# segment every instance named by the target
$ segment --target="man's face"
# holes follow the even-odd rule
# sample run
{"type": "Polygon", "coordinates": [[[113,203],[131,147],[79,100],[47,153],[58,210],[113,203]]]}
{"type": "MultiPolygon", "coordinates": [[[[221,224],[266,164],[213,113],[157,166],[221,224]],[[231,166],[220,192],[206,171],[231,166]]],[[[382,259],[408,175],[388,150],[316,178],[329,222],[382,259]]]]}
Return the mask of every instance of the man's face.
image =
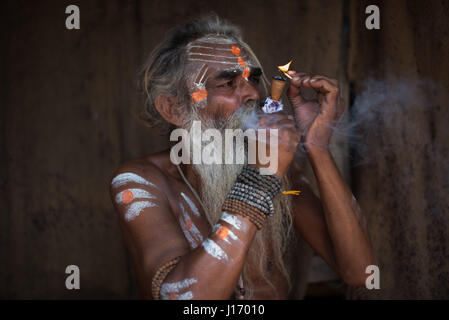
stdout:
{"type": "Polygon", "coordinates": [[[189,61],[189,70],[191,75],[189,80],[192,102],[202,117],[226,120],[238,109],[250,100],[260,100],[262,89],[261,77],[262,73],[261,69],[238,44],[223,38],[212,38],[208,37],[199,39],[189,44],[187,60],[189,61]]]}

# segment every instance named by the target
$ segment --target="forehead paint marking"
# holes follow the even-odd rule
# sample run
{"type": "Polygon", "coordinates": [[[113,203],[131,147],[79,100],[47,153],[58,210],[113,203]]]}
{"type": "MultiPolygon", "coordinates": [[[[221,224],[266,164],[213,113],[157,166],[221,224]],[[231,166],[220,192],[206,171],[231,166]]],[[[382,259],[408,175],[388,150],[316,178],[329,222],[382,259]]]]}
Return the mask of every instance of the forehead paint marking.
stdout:
{"type": "Polygon", "coordinates": [[[195,78],[194,85],[196,89],[205,89],[205,87],[203,79],[207,72],[209,67],[204,63],[200,69],[198,73],[195,78]],[[201,78],[199,79],[198,79],[200,76],[201,74],[201,78]]]}
{"type": "Polygon", "coordinates": [[[230,214],[225,211],[224,211],[220,219],[228,223],[238,230],[246,231],[246,227],[238,217],[230,214]]]}
{"type": "Polygon", "coordinates": [[[182,196],[189,206],[190,208],[196,216],[200,217],[200,213],[199,213],[198,209],[190,198],[182,192],[181,191],[181,196],[182,196]]]}
{"type": "Polygon", "coordinates": [[[248,80],[249,74],[250,76],[250,71],[248,67],[245,67],[244,71],[243,69],[242,77],[246,79],[244,80],[248,80]]]}
{"type": "Polygon", "coordinates": [[[215,47],[204,45],[192,45],[187,48],[189,48],[189,51],[195,51],[190,49],[203,49],[218,50],[227,51],[230,49],[226,47],[221,47],[213,46],[215,47]]]}
{"type": "Polygon", "coordinates": [[[193,298],[193,292],[189,291],[183,294],[177,294],[180,292],[189,288],[192,284],[197,283],[197,280],[194,278],[190,278],[179,282],[169,283],[163,283],[160,290],[161,298],[167,300],[167,299],[171,299],[188,300],[193,298]]]}
{"type": "Polygon", "coordinates": [[[128,204],[132,202],[133,200],[138,198],[145,199],[156,199],[156,197],[152,195],[152,194],[145,190],[136,188],[130,188],[132,189],[127,189],[123,191],[118,193],[115,198],[115,201],[118,203],[128,204]]]}
{"type": "Polygon", "coordinates": [[[234,45],[231,48],[231,52],[236,56],[240,56],[241,52],[240,48],[234,45]]]}
{"type": "Polygon", "coordinates": [[[132,220],[140,214],[140,212],[146,208],[155,207],[157,207],[157,205],[151,202],[147,201],[139,201],[137,202],[133,202],[129,207],[125,215],[125,218],[128,222],[132,220]]]}
{"type": "Polygon", "coordinates": [[[205,89],[199,89],[201,90],[197,90],[192,93],[192,97],[195,103],[197,103],[203,100],[207,99],[207,90],[205,89]]]}
{"type": "Polygon", "coordinates": [[[227,255],[219,245],[218,245],[212,240],[209,238],[202,242],[202,245],[206,252],[213,257],[221,261],[223,261],[227,262],[229,259],[227,255]]]}
{"type": "Polygon", "coordinates": [[[242,66],[246,66],[247,65],[245,61],[240,57],[238,59],[238,63],[242,66]]]}
{"type": "Polygon", "coordinates": [[[182,229],[186,231],[189,235],[194,237],[198,241],[195,241],[195,244],[199,243],[203,241],[203,237],[201,233],[193,222],[191,218],[190,218],[183,205],[180,202],[180,206],[182,214],[180,217],[180,221],[182,229]]]}
{"type": "Polygon", "coordinates": [[[233,61],[236,61],[236,58],[238,61],[238,58],[231,56],[223,56],[211,53],[212,54],[197,52],[191,52],[189,55],[189,57],[196,58],[200,58],[202,57],[201,56],[207,59],[206,57],[216,58],[220,58],[229,59],[233,61]],[[200,57],[196,57],[196,56],[200,56],[200,57]]]}
{"type": "Polygon", "coordinates": [[[123,173],[121,174],[120,174],[115,177],[114,178],[111,183],[114,188],[119,187],[128,183],[133,182],[135,183],[147,185],[156,188],[156,186],[142,177],[134,173],[123,173]]]}
{"type": "MultiPolygon", "coordinates": [[[[190,61],[198,61],[206,63],[208,62],[211,63],[223,64],[228,65],[236,65],[238,64],[237,61],[232,62],[222,61],[215,61],[211,59],[211,60],[196,58],[189,58],[190,61]]],[[[236,60],[235,58],[234,60],[236,60]]]]}

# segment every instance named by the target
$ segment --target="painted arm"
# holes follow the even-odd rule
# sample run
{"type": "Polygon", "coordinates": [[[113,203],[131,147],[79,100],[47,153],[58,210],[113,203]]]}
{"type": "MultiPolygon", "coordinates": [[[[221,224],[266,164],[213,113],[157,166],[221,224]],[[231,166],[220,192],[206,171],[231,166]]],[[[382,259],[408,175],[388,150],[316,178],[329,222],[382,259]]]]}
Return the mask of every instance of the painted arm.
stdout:
{"type": "Polygon", "coordinates": [[[152,279],[157,270],[167,262],[179,256],[180,260],[174,269],[169,273],[161,287],[160,294],[162,299],[230,299],[237,284],[238,278],[242,270],[248,249],[258,229],[247,219],[231,213],[224,213],[216,226],[211,229],[207,237],[192,250],[176,220],[165,194],[171,190],[165,183],[162,174],[156,169],[143,172],[139,169],[123,167],[115,175],[111,184],[110,192],[127,245],[133,257],[136,267],[141,288],[145,298],[152,299],[151,290],[152,279]],[[145,195],[150,194],[150,198],[140,198],[145,195]],[[152,177],[150,181],[143,177],[152,177]]]}

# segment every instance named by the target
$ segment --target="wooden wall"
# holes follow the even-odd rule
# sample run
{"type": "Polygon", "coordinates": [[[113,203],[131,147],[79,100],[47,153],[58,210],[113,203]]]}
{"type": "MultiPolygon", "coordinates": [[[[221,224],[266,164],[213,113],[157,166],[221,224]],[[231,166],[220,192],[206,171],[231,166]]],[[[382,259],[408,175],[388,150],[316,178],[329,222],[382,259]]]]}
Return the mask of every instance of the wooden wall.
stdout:
{"type": "MultiPolygon", "coordinates": [[[[109,199],[108,183],[114,170],[124,161],[166,148],[168,139],[141,126],[132,115],[132,111],[140,104],[136,86],[136,74],[151,50],[161,39],[166,30],[184,20],[212,10],[243,27],[247,40],[266,67],[269,75],[275,73],[275,67],[293,58],[296,69],[338,76],[342,3],[338,2],[318,1],[248,1],[212,3],[208,1],[84,1],[8,1],[2,4],[2,26],[3,48],[1,58],[2,78],[1,97],[0,248],[0,298],[138,298],[131,265],[120,235],[116,217],[109,199]],[[81,290],[68,291],[65,287],[65,267],[71,264],[78,265],[81,271],[81,290]],[[81,29],[77,31],[65,29],[65,7],[70,4],[77,4],[81,12],[81,29]]],[[[311,253],[305,248],[304,264],[308,262],[311,253]]]]}
{"type": "MultiPolygon", "coordinates": [[[[275,73],[275,66],[294,58],[294,69],[323,74],[339,79],[346,99],[363,92],[362,84],[369,74],[384,77],[399,75],[431,78],[444,89],[448,90],[448,7],[444,2],[376,1],[381,10],[381,30],[369,31],[364,27],[366,1],[241,1],[237,2],[185,1],[50,1],[7,1],[2,4],[1,19],[2,45],[0,67],[0,298],[139,298],[130,263],[109,198],[107,185],[113,171],[125,161],[167,148],[167,137],[160,137],[157,131],[143,128],[132,115],[141,102],[136,87],[136,74],[150,51],[161,39],[166,30],[180,22],[212,10],[242,27],[248,42],[261,60],[269,77],[275,73]],[[71,264],[79,265],[81,272],[81,290],[71,292],[65,288],[65,267],[71,264]],[[76,3],[81,9],[81,30],[73,31],[65,29],[65,7],[76,3]]],[[[348,290],[348,298],[448,297],[448,248],[448,179],[446,122],[448,111],[438,90],[434,95],[423,92],[429,104],[426,115],[399,117],[398,127],[381,132],[382,139],[394,139],[396,151],[373,164],[358,166],[350,170],[350,154],[345,137],[335,137],[333,150],[345,178],[350,182],[367,218],[381,269],[381,290],[369,293],[366,289],[348,290]]],[[[378,136],[364,138],[368,155],[375,154],[378,136]]],[[[312,253],[305,246],[303,261],[306,266],[312,253]]],[[[312,179],[310,167],[304,163],[308,177],[312,179]]]]}

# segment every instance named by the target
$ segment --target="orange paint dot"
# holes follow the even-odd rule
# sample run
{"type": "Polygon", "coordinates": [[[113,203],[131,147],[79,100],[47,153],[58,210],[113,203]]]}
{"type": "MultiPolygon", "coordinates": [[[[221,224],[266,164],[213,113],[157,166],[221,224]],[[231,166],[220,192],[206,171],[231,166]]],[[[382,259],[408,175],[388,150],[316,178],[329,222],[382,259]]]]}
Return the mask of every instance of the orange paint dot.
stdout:
{"type": "Polygon", "coordinates": [[[231,48],[231,52],[236,56],[240,56],[241,51],[240,48],[236,47],[238,46],[233,45],[231,48]]]}
{"type": "Polygon", "coordinates": [[[173,292],[170,292],[169,295],[169,299],[172,300],[178,300],[179,298],[177,294],[173,292]]]}
{"type": "Polygon", "coordinates": [[[186,229],[189,230],[191,229],[192,225],[192,220],[188,219],[185,224],[186,229]]]}
{"type": "Polygon", "coordinates": [[[220,226],[217,231],[216,233],[217,235],[220,239],[224,239],[228,236],[229,230],[228,228],[224,226],[220,226]]]}
{"type": "Polygon", "coordinates": [[[238,59],[238,63],[242,66],[246,66],[247,65],[245,61],[240,57],[238,59]]]}
{"type": "Polygon", "coordinates": [[[245,67],[244,71],[243,69],[242,77],[246,79],[249,77],[250,73],[250,71],[248,67],[245,67]]]}
{"type": "Polygon", "coordinates": [[[195,102],[197,102],[201,101],[205,99],[207,99],[207,91],[206,89],[200,89],[202,90],[198,90],[194,92],[193,91],[192,97],[195,102]]]}
{"type": "Polygon", "coordinates": [[[122,201],[124,204],[128,204],[132,202],[134,198],[134,196],[131,190],[126,190],[122,192],[122,201]]]}

